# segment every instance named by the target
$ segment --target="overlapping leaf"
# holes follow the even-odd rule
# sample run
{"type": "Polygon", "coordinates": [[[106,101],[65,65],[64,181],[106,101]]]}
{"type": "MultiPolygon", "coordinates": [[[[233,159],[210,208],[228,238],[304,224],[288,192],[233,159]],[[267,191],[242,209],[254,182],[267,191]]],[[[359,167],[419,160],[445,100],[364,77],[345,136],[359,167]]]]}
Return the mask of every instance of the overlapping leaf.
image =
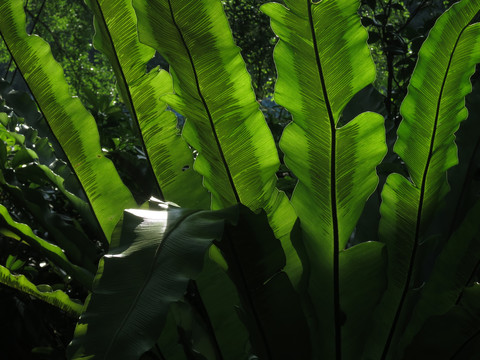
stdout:
{"type": "Polygon", "coordinates": [[[480,265],[480,229],[478,225],[478,220],[480,217],[480,201],[478,201],[474,207],[468,212],[464,220],[457,231],[449,240],[442,252],[439,256],[433,269],[432,274],[422,291],[420,299],[413,312],[412,317],[406,330],[402,335],[402,344],[409,344],[414,335],[418,332],[427,319],[433,316],[443,315],[460,302],[466,287],[474,276],[480,265]]]}
{"type": "Polygon", "coordinates": [[[357,10],[359,5],[357,0],[325,1],[285,0],[285,7],[279,4],[266,4],[261,9],[272,18],[272,27],[280,39],[274,54],[278,72],[278,79],[275,90],[275,101],[292,113],[293,121],[284,131],[280,145],[285,154],[285,162],[299,179],[292,198],[292,203],[300,219],[310,266],[309,291],[313,299],[322,332],[319,339],[326,358],[340,358],[341,326],[341,312],[339,300],[339,252],[343,250],[367,199],[379,182],[374,168],[379,164],[386,152],[383,117],[374,113],[362,113],[341,128],[337,126],[344,107],[355,94],[375,79],[375,68],[366,43],[367,33],[361,25],[357,10]]]}
{"type": "Polygon", "coordinates": [[[166,110],[166,104],[160,98],[164,95],[173,91],[171,79],[166,72],[155,69],[147,73],[147,64],[155,53],[154,49],[139,42],[137,32],[137,21],[131,1],[125,0],[108,1],[104,0],[89,0],[88,2],[95,15],[95,24],[96,32],[94,40],[95,47],[105,53],[113,66],[121,94],[134,119],[138,122],[147,156],[165,200],[174,202],[183,207],[192,208],[209,208],[210,204],[209,196],[203,187],[201,177],[193,171],[193,153],[184,140],[180,136],[175,115],[171,112],[166,110]]]}
{"type": "Polygon", "coordinates": [[[50,235],[52,240],[68,257],[72,262],[85,268],[94,273],[96,270],[96,263],[98,260],[98,250],[95,246],[94,242],[81,230],[75,227],[75,224],[70,223],[60,214],[54,211],[50,207],[50,203],[42,196],[43,194],[37,189],[26,189],[11,185],[5,181],[2,170],[0,172],[0,183],[9,197],[15,201],[16,206],[32,215],[36,220],[50,235]]]}
{"type": "Polygon", "coordinates": [[[477,283],[472,286],[467,288],[461,301],[450,309],[447,313],[429,318],[425,324],[407,349],[405,355],[400,359],[409,360],[424,359],[427,353],[429,357],[441,360],[451,360],[474,359],[478,358],[478,348],[480,344],[480,284],[477,283]]]}
{"type": "MultiPolygon", "coordinates": [[[[215,262],[210,259],[206,259],[204,267],[196,281],[199,287],[199,291],[209,315],[216,339],[224,359],[240,359],[244,357],[246,350],[249,346],[249,334],[247,330],[238,315],[238,311],[231,311],[239,307],[240,301],[237,290],[225,271],[229,265],[222,268],[215,262]]],[[[211,247],[209,251],[220,251],[215,247],[211,247]]]]}
{"type": "Polygon", "coordinates": [[[393,150],[404,160],[410,174],[409,179],[397,174],[390,175],[382,192],[380,236],[387,243],[388,261],[388,288],[378,310],[376,331],[372,335],[367,357],[372,359],[387,358],[391,344],[397,344],[395,336],[401,336],[401,331],[395,333],[403,315],[401,310],[405,305],[413,274],[416,252],[429,217],[447,191],[446,171],[458,162],[457,151],[453,135],[467,115],[465,105],[465,97],[471,90],[470,77],[480,59],[480,24],[469,25],[480,8],[480,0],[464,1],[456,4],[439,18],[419,52],[419,59],[409,85],[407,96],[401,106],[403,120],[398,129],[398,139],[393,150]]]}
{"type": "Polygon", "coordinates": [[[342,359],[357,359],[362,352],[367,338],[371,330],[372,323],[371,320],[374,310],[386,287],[386,278],[385,274],[386,262],[385,245],[379,242],[365,242],[350,248],[340,253],[340,303],[342,311],[345,315],[342,327],[342,359]]]}
{"type": "Polygon", "coordinates": [[[240,207],[240,214],[238,222],[233,225],[226,224],[225,233],[221,242],[217,244],[224,256],[228,264],[228,273],[237,288],[244,312],[243,317],[250,334],[251,343],[255,354],[261,359],[311,359],[311,346],[308,328],[299,297],[283,269],[286,263],[280,242],[275,237],[268,223],[265,213],[253,214],[244,207],[240,207]]]}
{"type": "Polygon", "coordinates": [[[6,208],[2,205],[0,205],[0,225],[2,229],[6,229],[13,234],[17,238],[24,241],[34,248],[77,280],[83,284],[86,288],[90,288],[93,280],[93,274],[82,268],[70,262],[63,252],[62,249],[35,235],[32,230],[28,225],[16,222],[12,219],[6,208]]]}
{"type": "MultiPolygon", "coordinates": [[[[41,185],[49,183],[61,193],[79,213],[83,218],[86,224],[95,230],[97,225],[88,203],[73,194],[65,188],[64,179],[53,171],[55,162],[44,154],[49,154],[48,140],[37,138],[35,133],[32,129],[25,126],[21,129],[27,136],[8,130],[15,126],[11,117],[6,117],[0,126],[0,140],[4,140],[5,146],[0,146],[0,185],[2,189],[15,203],[18,208],[30,213],[43,228],[48,231],[52,239],[66,254],[73,262],[95,273],[98,259],[98,250],[91,239],[82,231],[68,220],[53,209],[47,192],[42,192],[42,188],[35,188],[33,184],[41,185]],[[44,160],[49,166],[37,163],[44,160]],[[46,146],[48,151],[42,152],[42,146],[46,146]]],[[[0,120],[4,114],[0,113],[0,120]]]]}
{"type": "Polygon", "coordinates": [[[54,60],[48,44],[36,36],[29,36],[26,31],[25,17],[22,0],[7,0],[0,3],[0,13],[2,17],[0,24],[0,33],[14,60],[27,83],[41,111],[68,158],[76,175],[84,188],[91,206],[108,240],[114,227],[125,208],[136,206],[132,196],[121,180],[111,161],[104,157],[100,147],[98,131],[94,119],[85,109],[77,98],[71,98],[61,67],[54,60]]]}
{"type": "Polygon", "coordinates": [[[39,286],[39,287],[32,283],[24,276],[11,274],[7,268],[0,266],[0,283],[21,291],[41,300],[62,310],[74,317],[78,317],[82,311],[83,307],[83,304],[71,300],[67,294],[60,290],[52,291],[48,285],[39,286]]]}
{"type": "Polygon", "coordinates": [[[275,189],[276,179],[275,173],[279,166],[278,156],[273,138],[256,101],[251,82],[238,48],[234,44],[230,29],[220,1],[214,0],[158,0],[154,1],[137,0],[133,2],[139,20],[139,35],[141,41],[153,47],[169,62],[176,93],[162,97],[168,104],[187,118],[182,134],[190,145],[199,152],[193,167],[204,177],[204,184],[212,194],[212,208],[216,209],[240,203],[254,210],[264,207],[277,237],[281,239],[287,255],[287,271],[291,277],[298,278],[300,266],[294,250],[289,242],[288,236],[296,217],[285,195],[275,189]]]}
{"type": "Polygon", "coordinates": [[[175,208],[170,208],[159,211],[135,210],[126,211],[118,229],[122,233],[113,238],[109,252],[101,261],[96,278],[92,295],[85,312],[81,317],[77,326],[74,339],[69,349],[69,359],[136,359],[153,346],[159,337],[166,319],[170,305],[174,302],[183,298],[189,280],[200,272],[206,251],[214,239],[221,239],[225,217],[231,216],[229,212],[194,211],[175,208]]]}

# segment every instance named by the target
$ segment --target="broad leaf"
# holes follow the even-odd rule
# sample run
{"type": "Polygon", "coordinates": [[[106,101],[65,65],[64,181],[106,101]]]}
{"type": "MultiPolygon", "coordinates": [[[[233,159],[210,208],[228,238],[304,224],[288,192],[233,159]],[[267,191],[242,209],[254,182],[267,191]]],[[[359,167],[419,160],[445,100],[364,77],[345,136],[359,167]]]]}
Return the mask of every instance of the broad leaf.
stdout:
{"type": "Polygon", "coordinates": [[[375,169],[386,153],[385,136],[382,116],[374,113],[362,113],[340,128],[339,121],[345,106],[354,95],[375,79],[375,68],[366,42],[367,32],[362,26],[357,12],[359,5],[358,0],[325,1],[286,0],[285,5],[271,4],[263,5],[262,10],[272,18],[271,26],[280,39],[275,49],[274,57],[278,71],[278,79],[275,90],[275,101],[286,108],[293,116],[293,121],[284,131],[280,144],[285,156],[285,163],[299,179],[291,201],[301,221],[304,241],[310,267],[308,291],[313,300],[320,327],[319,341],[324,358],[341,358],[341,332],[342,314],[339,301],[340,287],[339,256],[352,232],[368,197],[374,191],[378,181],[375,169]]]}
{"type": "Polygon", "coordinates": [[[357,359],[362,352],[371,329],[372,323],[371,319],[376,306],[386,288],[386,278],[385,274],[386,262],[385,245],[379,242],[365,242],[350,248],[340,253],[340,301],[341,309],[344,315],[342,329],[342,359],[357,359]]]}
{"type": "Polygon", "coordinates": [[[205,253],[214,239],[220,239],[223,231],[224,217],[235,216],[235,211],[216,212],[187,210],[176,208],[170,208],[160,211],[136,210],[125,211],[123,221],[119,225],[120,236],[114,236],[109,253],[102,258],[95,281],[92,295],[85,312],[80,319],[75,332],[74,339],[69,348],[68,355],[71,359],[97,358],[102,359],[136,359],[153,346],[159,337],[166,320],[169,308],[172,303],[183,298],[189,280],[197,276],[201,269],[205,253]]]}
{"type": "Polygon", "coordinates": [[[388,356],[390,347],[397,344],[396,336],[403,336],[397,328],[406,314],[402,310],[407,301],[412,282],[415,260],[420,242],[428,220],[442,198],[448,190],[446,171],[458,162],[457,151],[453,135],[467,115],[465,105],[465,97],[472,89],[469,79],[480,59],[480,24],[469,25],[480,8],[480,0],[458,2],[439,18],[419,52],[419,59],[408,88],[408,93],[401,107],[402,121],[398,129],[398,138],[394,150],[406,164],[410,175],[409,179],[397,174],[390,175],[382,192],[380,238],[387,243],[388,263],[388,289],[377,311],[377,325],[371,337],[367,358],[384,359],[388,356]]]}
{"type": "Polygon", "coordinates": [[[166,110],[166,104],[159,99],[164,95],[173,91],[171,79],[166,72],[155,69],[146,74],[147,64],[154,55],[155,50],[139,42],[137,32],[137,21],[131,1],[125,0],[108,1],[104,0],[88,0],[89,5],[95,15],[95,24],[96,32],[94,40],[95,47],[105,53],[113,67],[123,99],[140,129],[141,135],[148,160],[153,170],[164,198],[186,208],[209,208],[209,196],[203,187],[201,177],[193,171],[193,153],[184,140],[180,136],[175,115],[171,112],[166,110]]]}
{"type": "Polygon", "coordinates": [[[19,70],[26,81],[41,111],[69,160],[74,171],[83,186],[91,206],[108,240],[124,209],[136,205],[131,194],[122,182],[111,161],[104,156],[100,147],[98,131],[94,119],[81,104],[78,98],[71,98],[61,67],[54,60],[48,44],[37,36],[29,36],[26,31],[25,17],[22,0],[1,1],[0,10],[2,17],[0,24],[0,33],[19,70]]]}
{"type": "MultiPolygon", "coordinates": [[[[235,286],[224,270],[228,267],[222,268],[215,262],[208,258],[205,262],[204,268],[197,279],[200,295],[203,300],[211,322],[223,359],[241,359],[245,357],[246,349],[250,347],[249,340],[249,334],[247,330],[238,315],[238,308],[240,304],[240,300],[235,286]]],[[[212,246],[209,251],[219,251],[218,248],[212,246]]]]}
{"type": "Polygon", "coordinates": [[[444,314],[460,302],[465,288],[474,276],[480,265],[480,228],[477,221],[480,217],[480,200],[469,212],[457,231],[449,240],[442,252],[439,256],[433,269],[432,274],[425,286],[419,301],[415,308],[411,319],[407,329],[402,335],[402,344],[408,344],[428,318],[444,314]]]}
{"type": "Polygon", "coordinates": [[[52,291],[49,285],[43,285],[37,286],[29,281],[24,275],[17,275],[11,274],[7,268],[0,266],[0,283],[21,291],[56,307],[64,311],[75,318],[81,314],[83,308],[83,304],[71,300],[67,294],[59,290],[52,291]]]}
{"type": "Polygon", "coordinates": [[[448,182],[451,189],[442,202],[450,205],[439,208],[432,220],[429,229],[435,229],[436,232],[442,234],[443,241],[447,241],[459,226],[477,200],[476,194],[478,189],[476,178],[476,171],[480,158],[477,150],[480,148],[480,123],[478,120],[478,114],[480,114],[480,82],[473,76],[472,81],[473,88],[471,93],[466,96],[466,106],[468,110],[468,118],[462,123],[460,128],[455,134],[455,139],[458,149],[458,165],[453,167],[448,170],[448,182]]]}
{"type": "Polygon", "coordinates": [[[156,344],[160,350],[162,355],[164,359],[173,360],[188,360],[183,350],[178,338],[179,336],[178,331],[177,322],[173,315],[172,306],[166,319],[164,328],[160,337],[156,344]]]}
{"type": "Polygon", "coordinates": [[[169,62],[175,93],[162,97],[169,105],[187,118],[182,134],[187,141],[198,153],[193,168],[204,177],[204,185],[212,194],[212,209],[217,209],[241,203],[253,210],[265,209],[276,236],[281,239],[287,258],[287,274],[297,282],[301,268],[298,258],[290,243],[288,235],[296,218],[286,196],[275,188],[279,160],[275,144],[255,97],[248,72],[233,39],[221,2],[217,0],[133,0],[137,15],[140,40],[156,49],[169,62]]]}

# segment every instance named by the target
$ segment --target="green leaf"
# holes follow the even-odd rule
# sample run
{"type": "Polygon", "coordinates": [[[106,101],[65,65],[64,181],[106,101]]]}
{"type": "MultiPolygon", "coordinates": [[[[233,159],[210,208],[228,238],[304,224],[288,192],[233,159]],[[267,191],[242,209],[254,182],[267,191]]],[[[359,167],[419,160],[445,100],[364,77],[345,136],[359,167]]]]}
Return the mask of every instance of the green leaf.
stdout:
{"type": "Polygon", "coordinates": [[[303,313],[299,295],[295,291],[283,269],[285,265],[285,257],[280,242],[275,237],[268,223],[265,213],[255,214],[251,212],[246,208],[240,206],[240,214],[239,221],[234,224],[227,224],[224,235],[221,242],[217,243],[228,264],[228,273],[236,286],[242,303],[246,325],[250,332],[251,343],[255,354],[261,359],[307,359],[311,358],[311,347],[307,322],[303,313]]]}
{"type": "Polygon", "coordinates": [[[339,358],[341,350],[341,313],[339,301],[339,254],[344,248],[353,230],[367,199],[376,187],[378,180],[375,169],[386,153],[385,136],[382,116],[374,113],[362,113],[340,128],[339,122],[343,109],[354,95],[373,81],[375,77],[375,68],[366,42],[367,32],[362,26],[357,12],[359,4],[357,0],[325,1],[316,2],[293,0],[285,0],[285,6],[278,4],[266,4],[261,9],[272,18],[271,26],[280,39],[275,49],[274,57],[278,71],[278,78],[275,90],[275,101],[286,108],[293,116],[293,121],[284,131],[280,144],[285,156],[285,163],[299,179],[291,201],[300,220],[304,234],[303,238],[311,270],[309,277],[309,290],[320,326],[320,333],[316,335],[325,358],[339,358]]]}
{"type": "MultiPolygon", "coordinates": [[[[222,358],[218,348],[214,347],[210,339],[209,328],[195,307],[195,303],[199,300],[197,291],[195,295],[189,294],[189,290],[187,287],[187,293],[184,298],[191,297],[186,301],[180,301],[173,304],[171,308],[175,317],[178,340],[183,347],[183,351],[188,359],[197,360],[202,360],[222,358]]],[[[189,286],[194,282],[189,282],[189,286]]]]}
{"type": "Polygon", "coordinates": [[[71,263],[69,259],[65,255],[62,250],[62,249],[35,235],[32,230],[28,225],[16,222],[12,219],[6,208],[2,205],[0,205],[0,226],[2,234],[6,234],[5,230],[14,234],[10,237],[20,239],[24,241],[45,256],[54,263],[63,269],[74,278],[83,284],[86,288],[90,288],[93,280],[93,275],[85,269],[71,263]]]}
{"type": "Polygon", "coordinates": [[[87,203],[69,191],[65,188],[64,179],[47,166],[35,163],[30,163],[16,170],[15,172],[18,177],[28,178],[31,182],[33,179],[47,181],[60,191],[76,209],[88,224],[94,224],[94,219],[87,203]]]}
{"type": "Polygon", "coordinates": [[[234,45],[228,23],[220,2],[215,0],[186,1],[170,0],[160,0],[148,2],[141,0],[133,2],[139,19],[139,35],[141,41],[154,47],[170,64],[174,81],[175,94],[163,97],[174,109],[187,117],[183,132],[184,137],[199,153],[195,163],[195,169],[205,177],[205,186],[212,192],[214,209],[230,206],[241,202],[247,206],[256,209],[263,207],[273,191],[274,174],[279,164],[274,142],[259,107],[250,84],[250,78],[246,70],[238,48],[234,45]]]}
{"type": "Polygon", "coordinates": [[[465,290],[465,294],[461,302],[446,313],[442,315],[433,317],[428,320],[408,348],[403,359],[407,360],[425,359],[425,353],[431,358],[442,360],[459,359],[476,359],[478,356],[478,347],[480,344],[480,284],[477,284],[465,290]]]}
{"type": "Polygon", "coordinates": [[[342,357],[345,359],[357,359],[362,352],[371,329],[373,312],[386,287],[386,278],[385,274],[386,262],[385,245],[379,242],[365,242],[350,248],[340,253],[340,301],[341,309],[345,317],[342,329],[342,341],[344,345],[342,351],[342,357]]]}
{"type": "MultiPolygon", "coordinates": [[[[222,268],[214,261],[207,257],[202,271],[196,281],[198,285],[200,294],[202,298],[215,334],[216,339],[224,359],[244,359],[246,350],[250,346],[249,341],[249,333],[239,318],[238,311],[233,311],[240,306],[240,300],[234,284],[225,272],[226,268],[222,268]]],[[[212,246],[209,251],[219,251],[217,247],[212,246]]]]}
{"type": "Polygon", "coordinates": [[[431,275],[423,290],[420,299],[413,312],[412,317],[407,328],[402,335],[402,344],[409,344],[414,335],[418,332],[427,319],[433,316],[443,315],[459,302],[462,296],[464,290],[473,277],[473,275],[480,265],[480,229],[478,226],[478,220],[480,217],[480,201],[478,201],[474,207],[470,210],[457,231],[448,241],[445,247],[437,259],[431,275]]]}
{"type": "Polygon", "coordinates": [[[0,228],[0,234],[11,239],[12,239],[16,240],[21,241],[21,237],[7,228],[2,228],[4,227],[0,228]]]}
{"type": "Polygon", "coordinates": [[[173,80],[175,94],[166,95],[162,98],[169,105],[187,118],[182,134],[187,141],[198,153],[193,168],[204,177],[204,185],[212,194],[212,209],[217,209],[240,203],[255,211],[262,208],[266,211],[275,234],[281,241],[287,256],[287,272],[294,282],[298,281],[301,269],[298,257],[290,242],[289,235],[296,217],[284,193],[279,192],[275,187],[279,161],[274,140],[257,102],[251,84],[251,79],[246,69],[238,48],[234,44],[230,29],[220,1],[216,0],[134,0],[133,4],[137,14],[140,41],[153,47],[168,61],[173,80]]]}
{"type": "Polygon", "coordinates": [[[478,157],[477,151],[480,146],[480,123],[477,116],[480,112],[480,82],[476,81],[472,81],[473,85],[472,93],[466,96],[466,106],[469,112],[468,118],[462,123],[460,128],[455,134],[455,139],[458,149],[458,158],[459,164],[448,170],[448,179],[451,189],[444,201],[452,206],[442,207],[437,215],[433,219],[433,221],[429,228],[436,228],[438,232],[443,234],[446,241],[454,232],[458,228],[468,212],[475,204],[477,200],[477,196],[475,171],[477,167],[478,157]]]}
{"type": "MultiPolygon", "coordinates": [[[[41,196],[46,192],[30,191],[34,184],[42,185],[46,182],[58,189],[80,214],[91,232],[102,236],[94,215],[88,203],[65,188],[65,179],[53,171],[60,170],[57,165],[61,163],[55,156],[47,138],[39,138],[35,129],[27,128],[33,135],[31,140],[17,145],[20,150],[16,152],[14,157],[8,165],[8,182],[1,180],[4,185],[3,190],[9,193],[12,197],[16,198],[17,206],[24,206],[49,233],[54,237],[57,242],[69,255],[78,259],[88,257],[94,261],[95,265],[92,271],[96,271],[96,264],[98,257],[94,243],[83,233],[58,217],[48,200],[41,196]],[[27,154],[22,166],[14,163],[20,153],[27,154]],[[79,236],[71,238],[71,232],[77,232],[79,236]],[[67,242],[65,233],[70,233],[67,242]],[[10,172],[10,167],[16,168],[10,172]],[[19,182],[25,184],[23,187],[19,182]]],[[[0,126],[0,131],[8,137],[23,136],[0,126]]],[[[63,176],[74,176],[70,172],[62,171],[63,176]]],[[[28,127],[22,125],[23,130],[28,127]]],[[[6,149],[2,146],[0,151],[6,149]]],[[[9,148],[8,142],[5,147],[9,148]]]]}
{"type": "Polygon", "coordinates": [[[2,112],[1,114],[0,112],[0,122],[3,126],[7,126],[8,122],[9,122],[9,118],[7,114],[2,112]]]}
{"type": "Polygon", "coordinates": [[[159,348],[164,359],[173,360],[189,360],[186,356],[179,341],[178,329],[176,321],[173,314],[173,305],[169,310],[167,317],[165,321],[165,325],[162,331],[160,338],[157,342],[159,348]]]}
{"type": "Polygon", "coordinates": [[[147,158],[153,170],[164,198],[186,208],[209,208],[210,197],[203,187],[201,177],[193,171],[193,153],[184,140],[180,136],[175,115],[171,112],[166,110],[166,103],[159,99],[164,95],[173,92],[173,86],[167,72],[155,69],[146,74],[147,64],[154,54],[155,50],[139,42],[137,32],[137,21],[131,1],[125,0],[116,1],[90,0],[88,2],[95,15],[95,23],[96,33],[94,39],[95,47],[105,53],[113,67],[123,99],[140,129],[144,147],[146,151],[147,158]]]}
{"type": "MultiPolygon", "coordinates": [[[[3,184],[3,190],[7,191],[10,197],[15,200],[16,206],[19,206],[32,215],[35,219],[50,235],[52,239],[65,253],[71,261],[83,267],[93,273],[96,271],[98,259],[98,250],[95,245],[87,235],[80,229],[64,220],[64,216],[56,212],[52,209],[48,200],[44,198],[42,193],[35,189],[21,188],[6,183],[4,178],[1,178],[3,174],[0,170],[0,184],[3,184]]],[[[90,287],[92,279],[89,279],[87,287],[90,287]]]]}
{"type": "Polygon", "coordinates": [[[98,131],[94,119],[85,109],[78,98],[71,98],[61,67],[54,60],[48,44],[37,36],[29,36],[26,31],[25,17],[22,0],[11,0],[0,3],[0,12],[2,16],[0,23],[0,33],[18,68],[28,85],[41,111],[68,158],[75,173],[83,186],[91,205],[108,240],[124,209],[136,205],[131,194],[121,181],[119,176],[110,160],[104,157],[100,147],[98,131]]]}
{"type": "Polygon", "coordinates": [[[38,160],[38,156],[37,155],[33,150],[23,147],[17,152],[16,152],[11,162],[11,166],[14,168],[24,165],[33,161],[38,160]]]}
{"type": "Polygon", "coordinates": [[[202,267],[205,252],[214,240],[222,237],[224,218],[235,218],[235,210],[219,212],[186,210],[177,208],[170,208],[160,211],[136,210],[125,210],[123,221],[116,228],[122,233],[113,237],[109,253],[101,259],[91,298],[77,325],[73,341],[68,350],[68,358],[73,359],[98,358],[103,359],[136,359],[151,348],[158,339],[166,320],[169,308],[172,303],[183,298],[189,280],[197,276],[202,267]]]}
{"type": "Polygon", "coordinates": [[[382,192],[380,238],[387,243],[388,261],[388,288],[379,306],[376,317],[377,325],[372,334],[366,358],[378,359],[387,357],[390,345],[397,344],[396,337],[401,337],[403,332],[397,331],[397,326],[406,315],[402,310],[407,299],[412,282],[416,253],[429,219],[448,190],[446,171],[457,163],[457,150],[453,135],[467,115],[465,105],[465,97],[472,89],[469,79],[480,59],[480,24],[469,25],[480,8],[480,0],[458,2],[439,18],[419,52],[419,59],[408,88],[408,93],[401,107],[402,121],[398,129],[398,138],[394,150],[406,164],[410,175],[409,179],[397,174],[390,175],[382,192]]]}
{"type": "Polygon", "coordinates": [[[16,258],[18,257],[10,255],[7,258],[5,265],[6,268],[12,271],[15,271],[21,268],[25,263],[25,261],[16,258]]]}
{"type": "Polygon", "coordinates": [[[42,286],[37,286],[29,281],[24,275],[14,275],[6,268],[0,265],[0,283],[30,295],[62,310],[74,317],[77,317],[81,314],[83,306],[82,304],[71,300],[64,292],[59,290],[53,291],[50,289],[42,290],[42,286]]]}

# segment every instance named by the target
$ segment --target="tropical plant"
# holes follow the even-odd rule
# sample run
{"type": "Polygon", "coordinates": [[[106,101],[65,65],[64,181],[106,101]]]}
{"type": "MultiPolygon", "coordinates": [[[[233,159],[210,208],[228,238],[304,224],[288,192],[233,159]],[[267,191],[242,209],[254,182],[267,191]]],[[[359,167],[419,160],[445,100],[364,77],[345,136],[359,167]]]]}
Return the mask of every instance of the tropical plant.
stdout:
{"type": "MultiPolygon", "coordinates": [[[[95,47],[105,53],[115,70],[119,92],[139,132],[146,159],[153,173],[160,197],[138,205],[110,160],[102,152],[95,120],[76,97],[72,99],[60,68],[43,39],[26,34],[23,0],[6,0],[0,3],[0,34],[85,195],[70,193],[34,153],[35,136],[27,142],[10,127],[12,114],[1,115],[6,146],[2,162],[2,188],[21,199],[25,191],[16,180],[24,167],[39,168],[62,192],[107,250],[92,281],[97,252],[82,253],[89,241],[71,241],[60,233],[46,240],[12,218],[5,207],[1,208],[3,234],[39,250],[60,271],[82,283],[90,291],[82,310],[66,293],[35,286],[29,279],[11,273],[23,266],[11,257],[1,269],[1,282],[80,316],[67,355],[70,359],[413,359],[430,354],[437,359],[473,359],[480,336],[480,285],[476,282],[480,263],[479,202],[468,197],[477,146],[470,151],[466,174],[458,182],[461,195],[448,199],[447,173],[459,160],[454,134],[467,116],[464,97],[473,90],[470,79],[480,58],[480,24],[473,21],[480,10],[480,0],[462,0],[440,16],[421,48],[401,109],[402,119],[393,150],[402,161],[400,172],[389,174],[381,190],[376,170],[388,152],[383,116],[373,112],[355,112],[349,101],[367,101],[371,92],[360,92],[375,80],[375,68],[367,43],[367,32],[360,22],[358,0],[290,0],[262,5],[279,40],[274,53],[278,76],[275,87],[275,102],[289,111],[293,120],[285,129],[279,142],[288,168],[299,179],[290,199],[276,188],[279,160],[276,145],[255,97],[245,65],[235,44],[220,0],[87,0],[95,19],[95,47]],[[380,210],[379,241],[360,241],[360,228],[377,223],[380,210]],[[156,51],[168,62],[170,73],[156,68],[147,72],[147,66],[156,51]],[[368,197],[381,192],[381,204],[364,209],[368,197]],[[435,224],[449,219],[451,230],[439,235],[435,224]],[[457,210],[454,217],[439,206],[447,198],[457,210]],[[170,107],[187,118],[181,127],[170,107]]],[[[478,124],[463,139],[478,133],[478,124]]]]}

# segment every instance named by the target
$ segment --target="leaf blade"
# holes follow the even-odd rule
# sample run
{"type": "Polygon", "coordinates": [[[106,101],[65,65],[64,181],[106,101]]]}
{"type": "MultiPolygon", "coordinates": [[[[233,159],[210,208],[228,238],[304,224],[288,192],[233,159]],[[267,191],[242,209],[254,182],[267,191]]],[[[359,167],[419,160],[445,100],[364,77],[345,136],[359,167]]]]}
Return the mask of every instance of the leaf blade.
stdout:
{"type": "Polygon", "coordinates": [[[103,155],[100,147],[98,131],[94,119],[85,109],[78,99],[70,96],[62,70],[53,58],[48,44],[38,37],[28,35],[25,30],[25,18],[22,1],[11,0],[3,2],[0,6],[0,12],[3,16],[0,22],[0,33],[42,112],[54,134],[67,156],[75,173],[82,184],[91,205],[107,239],[109,239],[114,228],[124,209],[135,205],[132,195],[121,181],[112,163],[103,155]]]}
{"type": "Polygon", "coordinates": [[[237,288],[244,311],[243,317],[246,326],[250,331],[250,339],[256,355],[262,359],[296,358],[307,359],[311,358],[311,346],[306,318],[303,313],[299,296],[295,291],[284,270],[286,259],[279,241],[275,237],[272,230],[269,226],[265,212],[256,215],[240,205],[240,214],[238,222],[234,224],[227,224],[223,238],[217,245],[226,259],[228,266],[227,272],[237,288]]]}
{"type": "Polygon", "coordinates": [[[281,239],[287,258],[287,272],[296,284],[301,272],[301,265],[288,236],[296,220],[296,216],[285,195],[276,189],[276,171],[279,166],[278,153],[271,133],[255,99],[250,77],[233,39],[221,2],[214,0],[157,0],[150,2],[143,0],[134,0],[133,4],[139,19],[139,40],[153,47],[169,62],[174,84],[175,94],[165,95],[162,99],[187,118],[182,134],[187,141],[198,153],[193,168],[204,177],[204,185],[212,194],[212,209],[218,209],[241,203],[253,210],[265,209],[277,237],[281,239]]]}
{"type": "Polygon", "coordinates": [[[321,326],[320,334],[314,335],[321,339],[324,358],[339,358],[341,351],[341,314],[339,298],[339,253],[343,250],[367,199],[379,181],[374,170],[386,153],[385,139],[382,116],[372,113],[363,113],[343,127],[338,125],[344,107],[355,94],[374,80],[375,70],[366,42],[367,34],[357,14],[358,1],[325,1],[320,2],[302,1],[286,1],[284,6],[277,4],[265,4],[261,10],[271,17],[271,26],[280,39],[275,49],[274,56],[278,71],[278,78],[275,90],[275,101],[292,113],[293,122],[286,127],[279,144],[285,155],[285,162],[299,180],[292,196],[291,202],[300,219],[310,268],[308,291],[316,306],[316,315],[321,326]]]}
{"type": "Polygon", "coordinates": [[[223,230],[223,214],[218,212],[195,211],[171,208],[163,211],[127,210],[119,227],[123,231],[117,240],[116,236],[109,252],[102,260],[96,278],[92,297],[78,323],[73,341],[68,350],[68,357],[74,359],[83,359],[93,356],[105,359],[128,359],[137,358],[150,349],[158,339],[167,316],[170,304],[182,298],[189,280],[200,272],[205,252],[211,244],[213,239],[220,238],[223,230]]]}
{"type": "Polygon", "coordinates": [[[385,359],[388,355],[390,345],[396,343],[394,339],[396,327],[403,316],[402,309],[409,294],[417,249],[427,223],[439,201],[449,189],[446,179],[446,170],[457,163],[456,147],[453,134],[467,115],[464,105],[465,95],[471,91],[470,76],[474,73],[475,64],[480,62],[479,24],[469,25],[475,15],[480,9],[480,2],[476,0],[471,2],[465,1],[455,4],[439,18],[419,52],[419,59],[410,82],[407,95],[401,107],[402,121],[398,130],[398,138],[394,149],[405,162],[411,177],[411,181],[398,174],[393,174],[389,176],[382,192],[381,218],[379,231],[381,240],[386,242],[389,256],[388,278],[389,282],[387,290],[377,310],[377,324],[367,349],[369,357],[385,359]]]}
{"type": "Polygon", "coordinates": [[[71,300],[67,294],[60,290],[50,291],[41,291],[23,275],[12,275],[8,269],[0,265],[0,283],[13,288],[43,301],[60,309],[70,315],[70,316],[77,317],[81,314],[83,308],[83,304],[71,300]]]}
{"type": "Polygon", "coordinates": [[[470,209],[457,231],[451,237],[438,257],[429,279],[425,285],[420,298],[412,314],[412,317],[403,335],[402,343],[405,345],[409,343],[415,334],[417,334],[424,323],[431,317],[444,314],[460,302],[463,292],[480,264],[480,246],[479,235],[480,229],[478,229],[477,222],[480,215],[480,202],[477,202],[472,209],[470,209]]]}
{"type": "Polygon", "coordinates": [[[180,136],[175,115],[171,112],[166,110],[166,105],[160,98],[174,90],[170,78],[165,72],[154,69],[147,73],[147,64],[155,53],[154,49],[139,42],[137,32],[137,21],[131,1],[125,0],[112,1],[96,0],[90,0],[89,4],[95,15],[96,34],[94,40],[95,46],[107,55],[114,69],[123,98],[139,128],[146,155],[157,180],[161,192],[165,199],[187,208],[209,208],[209,196],[202,186],[200,176],[193,172],[193,154],[191,150],[180,136]],[[191,191],[185,192],[185,187],[191,191]]]}
{"type": "Polygon", "coordinates": [[[28,225],[14,221],[4,206],[0,204],[0,222],[3,229],[6,229],[12,233],[19,240],[23,240],[38,251],[43,254],[54,263],[63,269],[87,288],[90,288],[93,280],[93,275],[87,270],[72,263],[66,256],[61,248],[35,235],[32,229],[28,225]]]}

